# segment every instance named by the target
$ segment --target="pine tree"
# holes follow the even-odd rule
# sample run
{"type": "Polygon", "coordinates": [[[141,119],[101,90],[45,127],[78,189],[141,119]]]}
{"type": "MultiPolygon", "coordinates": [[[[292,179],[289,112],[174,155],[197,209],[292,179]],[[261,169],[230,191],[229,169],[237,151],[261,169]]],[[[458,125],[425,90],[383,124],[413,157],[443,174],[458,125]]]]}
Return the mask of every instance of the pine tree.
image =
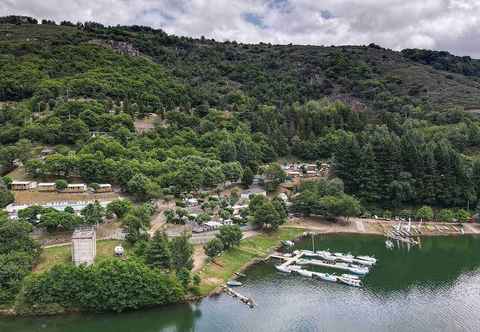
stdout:
{"type": "Polygon", "coordinates": [[[173,238],[170,244],[170,249],[172,256],[172,265],[177,271],[184,268],[184,269],[191,270],[193,267],[193,261],[192,257],[193,253],[193,247],[189,240],[189,236],[185,233],[180,236],[173,238]]]}
{"type": "Polygon", "coordinates": [[[145,255],[147,264],[153,268],[158,268],[169,269],[172,265],[172,260],[169,242],[167,237],[165,233],[157,231],[153,237],[150,241],[147,249],[145,255]]]}

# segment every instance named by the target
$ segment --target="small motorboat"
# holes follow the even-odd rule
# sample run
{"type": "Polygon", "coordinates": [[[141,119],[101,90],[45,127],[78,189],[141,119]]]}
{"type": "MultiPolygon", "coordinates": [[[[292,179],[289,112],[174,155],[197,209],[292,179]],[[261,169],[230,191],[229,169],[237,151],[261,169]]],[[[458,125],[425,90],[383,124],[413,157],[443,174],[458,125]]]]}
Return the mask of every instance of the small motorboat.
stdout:
{"type": "Polygon", "coordinates": [[[348,274],[342,274],[341,276],[345,278],[351,278],[358,279],[360,278],[356,275],[348,274]]]}
{"type": "Polygon", "coordinates": [[[356,265],[352,265],[348,267],[348,270],[353,273],[360,275],[365,275],[369,273],[369,269],[366,267],[364,267],[356,265]]]}
{"type": "Polygon", "coordinates": [[[343,275],[338,277],[338,281],[347,285],[353,286],[356,287],[362,287],[362,283],[360,279],[358,278],[353,278],[349,276],[345,276],[343,275]]]}
{"type": "Polygon", "coordinates": [[[239,277],[246,277],[246,274],[239,272],[237,272],[233,273],[239,277]]]}
{"type": "Polygon", "coordinates": [[[312,272],[307,270],[301,269],[296,269],[298,270],[293,270],[297,273],[302,276],[311,278],[313,274],[312,272]]]}
{"type": "Polygon", "coordinates": [[[279,271],[285,273],[291,273],[292,271],[289,267],[280,265],[276,265],[275,268],[279,271]]]}
{"type": "Polygon", "coordinates": [[[303,267],[299,265],[290,265],[286,267],[292,272],[297,272],[299,270],[303,269],[303,267]]]}
{"type": "Polygon", "coordinates": [[[370,261],[367,261],[358,259],[354,259],[353,262],[358,264],[370,267],[374,265],[376,264],[370,261]]]}
{"type": "Polygon", "coordinates": [[[319,257],[325,260],[331,261],[335,261],[337,258],[331,255],[331,253],[327,251],[317,251],[316,253],[318,256],[319,257]]]}
{"type": "Polygon", "coordinates": [[[280,242],[285,246],[289,247],[293,247],[294,246],[294,242],[289,240],[284,240],[280,242]]]}
{"type": "Polygon", "coordinates": [[[377,259],[371,256],[356,256],[358,257],[356,258],[361,260],[373,262],[375,264],[377,261],[377,259]]]}
{"type": "Polygon", "coordinates": [[[243,286],[242,285],[242,283],[238,281],[235,280],[231,280],[226,283],[226,284],[231,287],[243,286]]]}
{"type": "Polygon", "coordinates": [[[354,257],[354,256],[350,254],[346,254],[338,252],[334,252],[336,253],[333,253],[333,256],[349,259],[353,259],[354,257]]]}
{"type": "Polygon", "coordinates": [[[296,263],[300,265],[306,265],[310,264],[310,260],[304,259],[298,259],[296,263]]]}
{"type": "Polygon", "coordinates": [[[337,282],[338,278],[336,275],[327,273],[316,273],[315,276],[317,276],[321,279],[325,281],[333,282],[337,282]]]}

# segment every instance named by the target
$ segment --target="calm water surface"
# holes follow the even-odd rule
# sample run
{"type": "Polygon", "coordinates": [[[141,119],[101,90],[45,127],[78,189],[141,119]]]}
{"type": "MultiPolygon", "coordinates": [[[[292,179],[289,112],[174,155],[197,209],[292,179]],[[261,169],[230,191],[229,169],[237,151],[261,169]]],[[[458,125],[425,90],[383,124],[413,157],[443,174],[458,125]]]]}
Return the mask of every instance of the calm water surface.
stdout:
{"type": "MultiPolygon", "coordinates": [[[[364,280],[365,287],[361,289],[304,278],[297,275],[287,275],[277,272],[271,263],[262,263],[249,269],[243,286],[237,289],[243,294],[254,298],[258,305],[254,310],[225,295],[205,299],[198,304],[186,305],[120,314],[90,315],[78,315],[52,318],[0,319],[0,332],[146,332],[173,331],[380,331],[480,331],[480,237],[445,237],[423,238],[422,248],[386,250],[384,246],[384,238],[373,236],[331,235],[316,237],[314,249],[328,249],[356,254],[375,255],[380,262],[364,280]]],[[[297,247],[312,249],[311,239],[300,242],[297,247]]]]}

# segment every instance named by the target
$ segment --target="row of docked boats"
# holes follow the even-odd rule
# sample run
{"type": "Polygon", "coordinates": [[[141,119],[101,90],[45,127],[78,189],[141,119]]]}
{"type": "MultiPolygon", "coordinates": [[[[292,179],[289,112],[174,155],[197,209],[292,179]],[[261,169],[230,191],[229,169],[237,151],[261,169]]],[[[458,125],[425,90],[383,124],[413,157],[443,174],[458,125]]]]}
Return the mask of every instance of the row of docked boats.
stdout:
{"type": "Polygon", "coordinates": [[[359,277],[355,275],[349,274],[343,274],[339,275],[328,273],[324,273],[311,271],[303,269],[302,266],[297,265],[283,266],[280,265],[275,267],[280,271],[287,273],[296,273],[304,277],[319,279],[325,281],[332,282],[336,282],[356,287],[362,287],[362,283],[359,277]]]}
{"type": "Polygon", "coordinates": [[[342,262],[352,264],[357,264],[370,267],[376,264],[377,259],[371,256],[354,256],[350,254],[346,254],[338,252],[331,252],[327,250],[318,251],[302,250],[303,254],[308,257],[317,257],[323,260],[333,262],[342,262]]]}

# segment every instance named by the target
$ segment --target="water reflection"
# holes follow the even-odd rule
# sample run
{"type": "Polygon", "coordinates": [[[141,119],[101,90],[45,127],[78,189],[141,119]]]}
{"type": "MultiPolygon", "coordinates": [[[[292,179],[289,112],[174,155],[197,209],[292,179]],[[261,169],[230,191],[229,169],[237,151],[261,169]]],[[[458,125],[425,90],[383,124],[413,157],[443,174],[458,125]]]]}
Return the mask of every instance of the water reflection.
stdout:
{"type": "MultiPolygon", "coordinates": [[[[275,270],[273,263],[263,263],[250,267],[239,291],[244,295],[253,297],[258,305],[254,310],[225,295],[205,299],[197,305],[181,305],[120,314],[83,315],[49,318],[0,319],[0,332],[104,332],[215,331],[374,331],[475,331],[480,325],[480,239],[472,237],[440,237],[423,239],[423,248],[387,250],[384,244],[384,238],[376,236],[332,235],[317,237],[315,241],[316,250],[320,249],[347,252],[357,255],[375,255],[380,261],[365,279],[365,287],[361,289],[302,277],[294,274],[286,275],[275,270]]],[[[297,244],[299,248],[312,249],[311,238],[297,244]]]]}

